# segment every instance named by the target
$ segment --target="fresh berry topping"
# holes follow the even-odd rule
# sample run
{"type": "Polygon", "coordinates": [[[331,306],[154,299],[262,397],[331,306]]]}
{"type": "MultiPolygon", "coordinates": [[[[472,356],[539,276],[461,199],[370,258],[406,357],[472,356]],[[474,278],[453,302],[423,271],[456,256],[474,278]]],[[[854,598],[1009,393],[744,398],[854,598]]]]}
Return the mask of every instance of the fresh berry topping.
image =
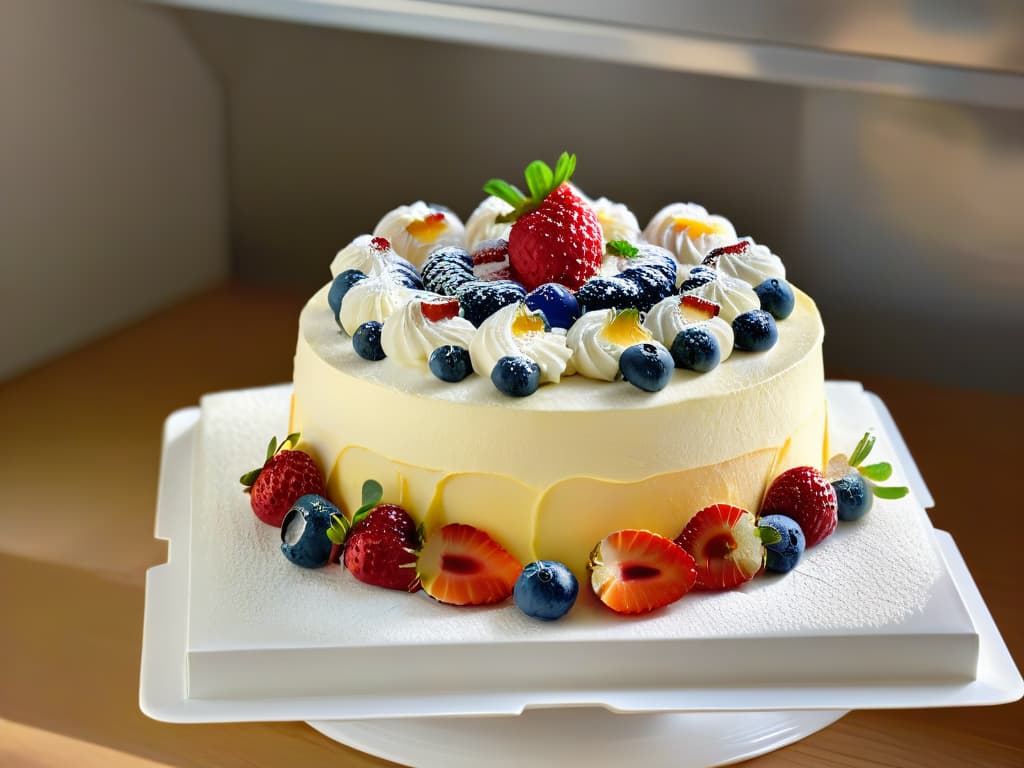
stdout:
{"type": "Polygon", "coordinates": [[[425,289],[443,296],[454,296],[460,287],[474,280],[472,260],[469,253],[465,249],[455,246],[447,246],[434,249],[424,262],[421,273],[425,289]]]}
{"type": "Polygon", "coordinates": [[[600,270],[603,253],[603,236],[597,217],[592,208],[575,193],[567,183],[575,168],[575,155],[561,154],[554,171],[542,161],[533,161],[526,169],[525,175],[530,197],[506,182],[497,179],[489,181],[484,187],[484,191],[501,199],[513,206],[514,210],[497,221],[514,221],[509,237],[509,256],[513,276],[529,290],[548,282],[557,282],[575,291],[600,270]]]}
{"type": "Polygon", "coordinates": [[[719,315],[722,306],[717,303],[695,295],[685,295],[680,298],[679,304],[681,316],[689,323],[694,323],[710,319],[719,315]]]}
{"type": "Polygon", "coordinates": [[[492,282],[472,281],[462,285],[458,291],[464,317],[478,327],[490,316],[507,305],[523,301],[527,292],[517,283],[510,281],[496,281],[492,282]]]}
{"type": "Polygon", "coordinates": [[[511,596],[522,567],[520,563],[487,534],[469,525],[454,523],[443,526],[427,538],[417,560],[417,571],[420,583],[426,593],[440,602],[455,605],[482,605],[500,602],[511,596]]]}
{"type": "Polygon", "coordinates": [[[799,524],[804,533],[808,547],[814,546],[833,533],[837,524],[837,504],[835,490],[817,469],[807,466],[799,466],[791,469],[778,476],[771,484],[762,503],[760,516],[779,514],[790,517],[799,524]]]}
{"type": "Polygon", "coordinates": [[[734,345],[736,349],[752,352],[759,352],[771,349],[776,343],[778,339],[778,331],[773,316],[764,310],[751,310],[737,316],[732,323],[735,341],[734,345]]]}
{"type": "Polygon", "coordinates": [[[511,276],[509,261],[508,241],[500,238],[483,241],[476,246],[472,253],[474,275],[476,279],[486,281],[509,280],[511,276]]]}
{"type": "Polygon", "coordinates": [[[533,394],[538,389],[540,382],[540,368],[536,363],[528,358],[520,356],[504,356],[497,361],[491,374],[491,381],[499,391],[509,396],[516,397],[525,397],[533,394]]]}
{"type": "Polygon", "coordinates": [[[328,564],[334,546],[326,534],[331,525],[333,516],[339,514],[338,508],[322,496],[314,494],[307,494],[297,499],[283,519],[281,530],[281,550],[285,557],[294,564],[307,568],[318,568],[328,564]]]}
{"type": "Polygon", "coordinates": [[[341,328],[340,315],[341,305],[344,298],[350,288],[367,277],[363,272],[353,269],[349,269],[338,274],[333,280],[329,289],[328,296],[328,302],[330,307],[339,326],[341,328]]]}
{"type": "Polygon", "coordinates": [[[594,310],[612,309],[639,309],[641,302],[640,290],[636,283],[619,277],[594,277],[589,280],[577,291],[576,295],[581,315],[594,310]]]}
{"type": "Polygon", "coordinates": [[[798,563],[806,547],[806,540],[802,530],[797,522],[785,515],[769,515],[761,517],[758,521],[759,532],[766,549],[766,569],[774,572],[785,573],[793,569],[798,563]]]}
{"type": "Polygon", "coordinates": [[[445,345],[434,349],[429,358],[429,367],[432,373],[440,380],[451,383],[462,381],[473,371],[469,351],[461,346],[453,345],[445,345]]]}
{"type": "Polygon", "coordinates": [[[513,593],[514,601],[521,611],[532,618],[549,621],[561,618],[574,606],[578,593],[578,583],[572,572],[562,562],[541,560],[526,565],[516,580],[513,593]]]}
{"type": "Polygon", "coordinates": [[[579,304],[575,295],[566,287],[556,283],[547,283],[536,288],[527,295],[525,301],[527,307],[532,310],[542,312],[551,327],[569,329],[580,315],[579,304]]]}
{"type": "Polygon", "coordinates": [[[619,273],[617,277],[634,283],[639,291],[637,307],[643,311],[649,311],[652,306],[663,299],[673,294],[675,290],[674,278],[670,278],[660,270],[652,266],[637,265],[628,268],[619,273]]]}
{"type": "Polygon", "coordinates": [[[649,392],[656,392],[665,388],[671,379],[674,368],[672,356],[664,346],[655,341],[631,345],[622,352],[619,362],[621,374],[625,380],[642,390],[649,392]]]}
{"type": "Polygon", "coordinates": [[[387,272],[394,280],[413,290],[419,290],[423,289],[423,282],[420,273],[410,261],[394,254],[387,262],[387,272]]]}
{"type": "Polygon", "coordinates": [[[857,472],[852,472],[832,482],[836,497],[838,519],[844,521],[852,521],[860,519],[871,509],[873,502],[873,496],[866,480],[857,472]]]}
{"type": "Polygon", "coordinates": [[[764,563],[765,551],[753,515],[742,508],[726,504],[715,504],[699,511],[687,524],[675,542],[689,553],[695,561],[698,573],[697,582],[698,587],[711,590],[730,589],[748,581],[760,571],[764,563]]]}
{"type": "Polygon", "coordinates": [[[380,253],[384,253],[392,249],[391,243],[387,238],[381,237],[373,237],[370,243],[371,248],[380,253]]]}
{"type": "Polygon", "coordinates": [[[671,281],[674,287],[677,277],[678,263],[669,250],[650,244],[644,243],[637,246],[637,255],[629,259],[631,265],[650,267],[656,269],[671,281]]]}
{"type": "Polygon", "coordinates": [[[299,432],[288,436],[278,445],[276,437],[272,438],[268,446],[265,463],[261,467],[244,474],[240,480],[250,494],[250,504],[257,517],[267,524],[279,527],[293,504],[301,497],[308,494],[324,495],[324,481],[320,470],[310,456],[302,451],[284,449],[285,445],[294,446],[299,442],[299,432]]]}
{"type": "Polygon", "coordinates": [[[439,322],[456,317],[459,313],[459,303],[458,299],[450,298],[443,298],[439,300],[425,301],[421,303],[421,308],[424,318],[431,322],[439,322]]]}
{"type": "Polygon", "coordinates": [[[749,249],[751,245],[749,241],[741,240],[736,243],[714,249],[707,254],[701,264],[712,268],[716,268],[721,257],[725,255],[738,255],[746,253],[749,249]]]}
{"type": "Polygon", "coordinates": [[[653,341],[653,336],[642,324],[640,310],[632,309],[625,309],[619,311],[615,311],[610,314],[601,330],[601,336],[604,340],[621,347],[628,347],[653,341]]]}
{"type": "Polygon", "coordinates": [[[771,278],[754,287],[754,291],[760,299],[761,309],[767,311],[779,320],[789,317],[795,306],[795,297],[791,286],[784,280],[776,278],[771,278]]]}
{"type": "Polygon", "coordinates": [[[830,459],[827,469],[827,476],[831,481],[837,497],[837,512],[839,520],[850,521],[860,519],[871,509],[874,496],[889,499],[898,499],[909,493],[909,489],[901,486],[881,486],[876,484],[889,480],[892,474],[892,466],[887,462],[880,462],[868,465],[864,464],[876,441],[876,437],[869,432],[863,435],[850,457],[838,453],[830,459]]]}
{"type": "Polygon", "coordinates": [[[438,211],[428,215],[422,219],[416,220],[406,226],[406,231],[415,238],[424,243],[433,243],[440,237],[447,228],[446,215],[442,212],[438,211]]]}
{"type": "Polygon", "coordinates": [[[714,270],[705,266],[699,265],[692,268],[685,279],[681,283],[679,289],[680,294],[684,293],[710,283],[716,279],[716,274],[714,270]]]}
{"type": "Polygon", "coordinates": [[[678,333],[671,346],[670,352],[677,368],[704,373],[714,369],[719,363],[721,358],[721,350],[716,337],[704,328],[693,326],[684,328],[678,333]]]}
{"type": "Polygon", "coordinates": [[[692,589],[697,579],[697,571],[693,558],[684,550],[667,538],[646,530],[626,529],[611,534],[600,541],[592,551],[588,563],[593,591],[606,606],[619,613],[636,614],[649,612],[676,601],[692,589]]]}
{"type": "Polygon", "coordinates": [[[353,348],[356,353],[365,360],[376,361],[383,360],[386,356],[381,344],[382,324],[376,321],[367,321],[359,326],[352,338],[353,348]]]}

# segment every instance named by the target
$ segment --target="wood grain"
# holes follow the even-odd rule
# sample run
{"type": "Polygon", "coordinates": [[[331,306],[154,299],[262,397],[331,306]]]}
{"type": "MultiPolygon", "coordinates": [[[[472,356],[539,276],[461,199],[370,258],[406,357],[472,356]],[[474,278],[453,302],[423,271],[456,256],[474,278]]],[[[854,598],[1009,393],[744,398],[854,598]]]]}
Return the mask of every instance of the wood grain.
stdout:
{"type": "MultiPolygon", "coordinates": [[[[287,290],[229,283],[0,386],[0,411],[6,439],[0,445],[0,522],[0,613],[1,617],[0,756],[1,765],[220,766],[382,766],[390,764],[336,744],[301,723],[172,725],[150,721],[139,712],[137,702],[145,568],[163,561],[164,545],[152,538],[162,421],[172,410],[195,403],[204,392],[283,382],[290,378],[297,314],[305,298],[287,290]]],[[[909,381],[870,377],[862,380],[888,404],[937,501],[932,521],[953,534],[1014,656],[1024,659],[1024,635],[1016,560],[1004,550],[1020,518],[1015,475],[1020,435],[1024,434],[1024,401],[1018,396],[941,389],[909,381]]],[[[1024,703],[989,708],[855,712],[809,739],[744,764],[758,768],[846,768],[924,766],[1024,767],[1024,703]]],[[[859,378],[856,372],[828,372],[832,378],[859,378]]]]}

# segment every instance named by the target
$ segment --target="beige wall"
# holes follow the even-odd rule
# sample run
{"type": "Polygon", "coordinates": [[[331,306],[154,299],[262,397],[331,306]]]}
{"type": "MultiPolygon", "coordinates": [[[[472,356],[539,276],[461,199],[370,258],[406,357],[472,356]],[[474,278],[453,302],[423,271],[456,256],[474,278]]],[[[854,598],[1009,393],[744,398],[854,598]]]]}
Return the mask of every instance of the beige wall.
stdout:
{"type": "Polygon", "coordinates": [[[0,4],[0,379],[46,359],[226,277],[229,271],[222,97],[220,88],[173,14],[166,9],[118,0],[3,0],[0,4]]]}

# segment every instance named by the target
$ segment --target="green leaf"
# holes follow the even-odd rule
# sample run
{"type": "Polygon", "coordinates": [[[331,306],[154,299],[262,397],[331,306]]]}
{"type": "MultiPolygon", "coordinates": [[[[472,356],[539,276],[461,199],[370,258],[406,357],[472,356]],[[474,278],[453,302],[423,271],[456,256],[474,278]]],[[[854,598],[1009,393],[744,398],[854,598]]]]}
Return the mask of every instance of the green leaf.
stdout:
{"type": "Polygon", "coordinates": [[[553,172],[547,164],[539,160],[535,160],[528,165],[525,170],[525,178],[532,197],[536,201],[542,200],[552,191],[553,172]]]}
{"type": "Polygon", "coordinates": [[[527,198],[519,189],[505,181],[500,179],[491,179],[483,186],[483,191],[488,194],[499,198],[516,208],[526,202],[527,198]]]}
{"type": "Polygon", "coordinates": [[[765,546],[778,543],[782,541],[782,535],[774,528],[769,525],[764,525],[757,528],[758,535],[765,546]]]}
{"type": "Polygon", "coordinates": [[[293,450],[298,444],[301,435],[300,431],[295,433],[289,434],[281,444],[281,448],[283,449],[285,445],[289,445],[293,450]]]}
{"type": "Polygon", "coordinates": [[[881,462],[860,467],[857,469],[862,475],[870,480],[877,482],[882,482],[888,480],[892,474],[892,467],[890,463],[886,462],[881,462]]]}
{"type": "Polygon", "coordinates": [[[335,544],[340,545],[344,544],[347,534],[351,527],[347,519],[339,515],[331,515],[331,525],[326,533],[329,539],[335,544]]]}
{"type": "Polygon", "coordinates": [[[340,546],[344,544],[345,538],[344,534],[341,534],[336,528],[332,527],[326,531],[326,535],[332,543],[340,546]]]}
{"type": "Polygon", "coordinates": [[[875,486],[873,489],[874,494],[879,498],[886,499],[901,499],[909,493],[909,488],[905,487],[887,487],[875,486]]]}
{"type": "Polygon", "coordinates": [[[627,240],[615,240],[607,242],[607,250],[627,258],[636,258],[639,254],[639,250],[627,240]]]}
{"type": "Polygon", "coordinates": [[[362,506],[370,505],[375,506],[380,503],[383,497],[383,489],[380,483],[372,479],[364,482],[362,489],[362,506]]]}
{"type": "Polygon", "coordinates": [[[867,458],[875,443],[876,437],[869,432],[866,432],[855,448],[850,457],[849,462],[852,467],[857,467],[867,458]]]}
{"type": "Polygon", "coordinates": [[[277,446],[277,439],[275,435],[271,439],[268,445],[266,457],[267,461],[275,454],[277,446]]]}
{"type": "Polygon", "coordinates": [[[576,166],[576,156],[563,151],[557,162],[552,182],[552,189],[556,188],[571,178],[576,166]]]}
{"type": "Polygon", "coordinates": [[[240,478],[240,483],[248,488],[253,485],[263,468],[258,468],[244,474],[240,478]]]}

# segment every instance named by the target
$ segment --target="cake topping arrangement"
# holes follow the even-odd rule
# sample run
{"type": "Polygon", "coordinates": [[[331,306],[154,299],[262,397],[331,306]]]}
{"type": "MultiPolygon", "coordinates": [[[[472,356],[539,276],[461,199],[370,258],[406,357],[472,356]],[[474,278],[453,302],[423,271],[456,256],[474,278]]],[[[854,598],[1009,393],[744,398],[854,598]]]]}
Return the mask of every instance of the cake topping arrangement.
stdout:
{"type": "Polygon", "coordinates": [[[407,206],[401,206],[385,214],[373,230],[373,236],[388,238],[397,253],[417,267],[421,265],[430,251],[440,246],[451,245],[464,246],[466,240],[465,227],[454,213],[448,209],[419,201],[407,206]]]}
{"type": "Polygon", "coordinates": [[[307,494],[324,495],[324,478],[318,466],[307,453],[294,449],[300,438],[299,432],[288,435],[279,445],[276,437],[271,438],[267,448],[265,461],[262,466],[241,476],[240,481],[249,494],[251,507],[255,515],[266,524],[280,527],[291,506],[298,498],[307,494]]]}

